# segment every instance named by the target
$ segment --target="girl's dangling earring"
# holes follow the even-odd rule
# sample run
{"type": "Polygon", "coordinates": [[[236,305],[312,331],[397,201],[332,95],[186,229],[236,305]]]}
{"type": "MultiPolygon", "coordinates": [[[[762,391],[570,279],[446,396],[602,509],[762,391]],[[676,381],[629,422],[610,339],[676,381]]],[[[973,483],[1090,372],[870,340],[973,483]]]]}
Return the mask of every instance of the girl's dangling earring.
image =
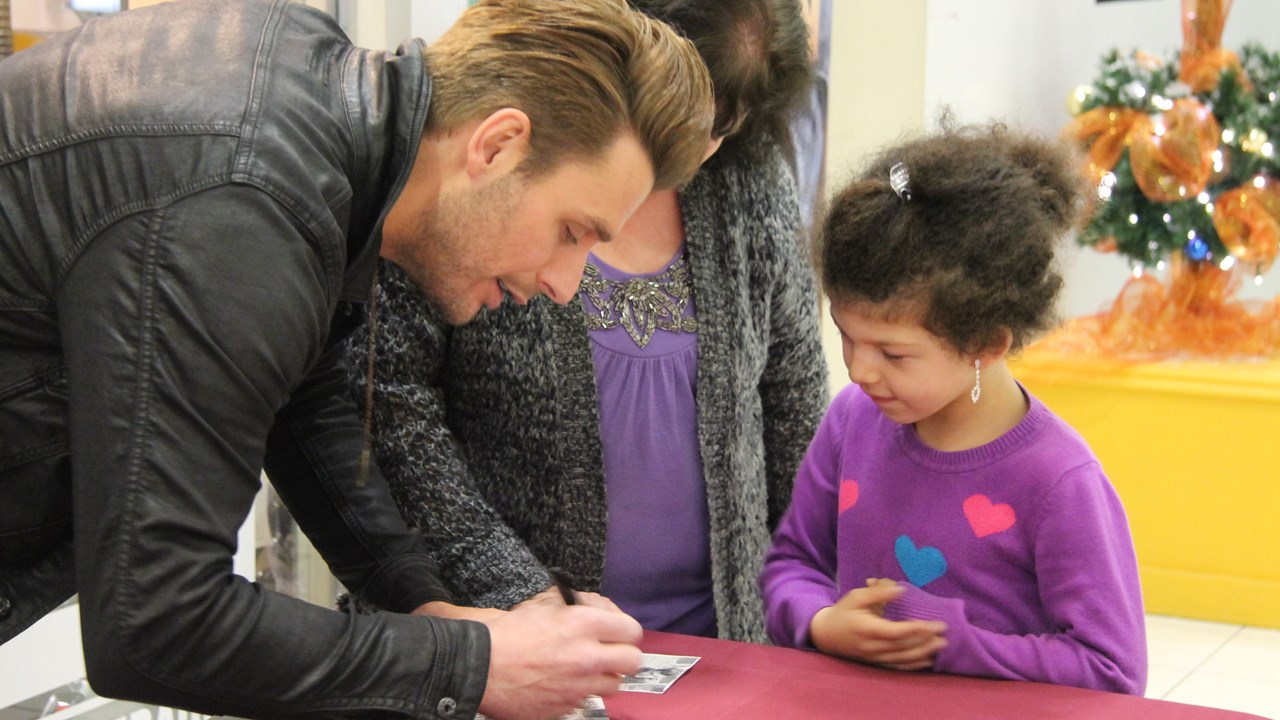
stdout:
{"type": "Polygon", "coordinates": [[[974,365],[975,367],[975,383],[970,395],[972,403],[976,404],[981,396],[980,371],[980,359],[975,359],[974,365]]]}

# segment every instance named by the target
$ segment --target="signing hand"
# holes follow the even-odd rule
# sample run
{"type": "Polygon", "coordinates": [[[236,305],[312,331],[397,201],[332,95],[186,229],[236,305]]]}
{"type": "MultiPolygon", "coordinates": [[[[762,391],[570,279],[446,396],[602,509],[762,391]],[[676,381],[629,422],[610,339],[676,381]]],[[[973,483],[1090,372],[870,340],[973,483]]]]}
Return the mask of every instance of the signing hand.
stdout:
{"type": "Polygon", "coordinates": [[[946,645],[944,623],[924,620],[900,621],[885,620],[874,611],[900,596],[905,590],[896,584],[876,583],[872,586],[851,590],[833,606],[821,609],[810,622],[810,636],[813,644],[825,653],[900,670],[917,670],[931,667],[936,653],[946,645]]]}
{"type": "Polygon", "coordinates": [[[490,630],[491,648],[488,682],[479,710],[487,716],[515,720],[542,720],[563,715],[580,706],[588,695],[609,695],[618,689],[622,675],[633,673],[641,666],[641,653],[637,645],[643,633],[639,623],[626,614],[583,605],[568,606],[526,601],[510,611],[484,621],[490,630]]]}

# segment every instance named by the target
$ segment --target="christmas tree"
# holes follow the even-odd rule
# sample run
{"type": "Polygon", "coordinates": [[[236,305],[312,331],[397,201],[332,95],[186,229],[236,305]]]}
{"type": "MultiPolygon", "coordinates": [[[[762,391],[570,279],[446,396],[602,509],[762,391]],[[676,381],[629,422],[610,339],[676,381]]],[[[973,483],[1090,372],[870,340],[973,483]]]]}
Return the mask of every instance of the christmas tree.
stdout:
{"type": "MultiPolygon", "coordinates": [[[[1280,299],[1262,307],[1247,307],[1233,299],[1241,276],[1259,281],[1280,251],[1280,119],[1280,54],[1249,43],[1237,54],[1219,46],[1231,0],[1183,0],[1184,47],[1165,59],[1140,50],[1126,55],[1114,50],[1102,59],[1099,77],[1091,84],[1077,87],[1068,101],[1075,116],[1067,131],[1088,150],[1086,171],[1097,184],[1099,203],[1077,238],[1081,244],[1128,257],[1136,272],[1111,310],[1088,325],[1096,351],[1145,356],[1269,356],[1280,352],[1280,299]],[[1166,285],[1143,273],[1147,267],[1167,268],[1171,271],[1166,285]]],[[[1083,324],[1070,328],[1079,337],[1083,324]]]]}

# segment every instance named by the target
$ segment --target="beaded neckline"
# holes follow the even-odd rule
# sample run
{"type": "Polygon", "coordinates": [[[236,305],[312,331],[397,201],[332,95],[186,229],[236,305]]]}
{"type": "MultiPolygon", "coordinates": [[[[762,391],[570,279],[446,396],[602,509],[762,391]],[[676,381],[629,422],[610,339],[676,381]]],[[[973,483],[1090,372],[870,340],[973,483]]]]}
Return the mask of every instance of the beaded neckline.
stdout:
{"type": "Polygon", "coordinates": [[[590,261],[586,264],[580,290],[586,312],[588,330],[606,330],[622,326],[639,348],[644,348],[652,339],[656,330],[692,333],[697,331],[697,318],[684,316],[692,298],[692,273],[685,254],[681,253],[666,269],[654,275],[616,280],[605,278],[597,266],[590,261]]]}

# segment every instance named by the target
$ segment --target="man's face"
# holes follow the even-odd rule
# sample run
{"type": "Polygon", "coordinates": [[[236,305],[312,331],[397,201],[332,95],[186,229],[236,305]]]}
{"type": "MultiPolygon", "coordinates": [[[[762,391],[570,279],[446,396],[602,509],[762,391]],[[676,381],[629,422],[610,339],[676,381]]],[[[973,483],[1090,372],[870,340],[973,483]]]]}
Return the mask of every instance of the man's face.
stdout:
{"type": "Polygon", "coordinates": [[[416,221],[409,224],[415,236],[400,244],[403,249],[393,260],[404,268],[448,323],[457,325],[470,321],[482,307],[497,308],[505,290],[520,304],[541,293],[560,303],[568,302],[577,291],[588,251],[595,243],[614,237],[652,189],[653,175],[648,158],[638,140],[625,133],[593,161],[568,161],[532,180],[512,170],[478,184],[442,188],[435,204],[415,210],[416,221]]]}

